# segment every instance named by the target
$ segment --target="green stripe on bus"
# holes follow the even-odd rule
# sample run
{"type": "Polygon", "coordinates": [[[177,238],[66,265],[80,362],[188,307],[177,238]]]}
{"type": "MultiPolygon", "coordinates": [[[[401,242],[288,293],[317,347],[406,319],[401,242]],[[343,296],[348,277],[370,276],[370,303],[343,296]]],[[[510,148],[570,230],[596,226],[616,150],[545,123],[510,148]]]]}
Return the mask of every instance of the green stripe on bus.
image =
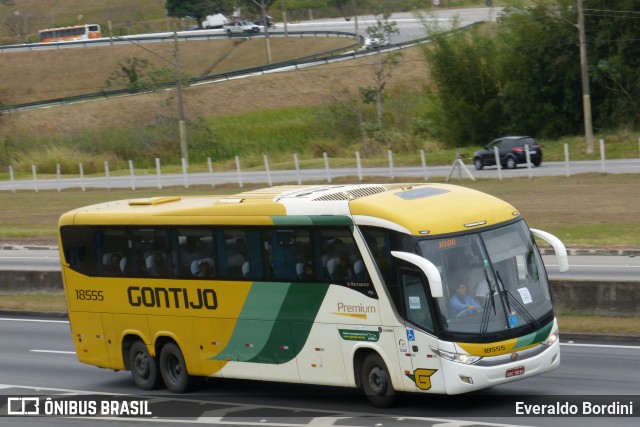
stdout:
{"type": "Polygon", "coordinates": [[[281,307],[286,297],[290,284],[274,282],[261,282],[253,284],[237,320],[232,336],[223,350],[211,359],[218,360],[247,361],[255,357],[257,353],[265,346],[281,307]]]}
{"type": "Polygon", "coordinates": [[[516,343],[514,347],[514,350],[544,341],[549,335],[554,322],[550,322],[550,323],[537,331],[529,334],[525,336],[518,338],[516,343]]]}
{"type": "Polygon", "coordinates": [[[297,225],[300,226],[304,225],[325,226],[346,226],[353,227],[353,222],[351,218],[347,216],[337,215],[310,215],[308,216],[296,215],[294,216],[273,216],[271,217],[275,225],[288,225],[293,226],[297,225]]]}
{"type": "Polygon", "coordinates": [[[265,346],[251,362],[264,363],[285,363],[293,359],[302,349],[307,340],[315,319],[329,287],[329,284],[295,283],[290,286],[289,291],[281,308],[280,312],[265,346]]]}
{"type": "Polygon", "coordinates": [[[273,282],[253,283],[237,321],[230,340],[222,351],[210,359],[276,364],[285,363],[291,360],[299,353],[307,339],[315,318],[330,285],[303,283],[297,284],[273,282]]]}

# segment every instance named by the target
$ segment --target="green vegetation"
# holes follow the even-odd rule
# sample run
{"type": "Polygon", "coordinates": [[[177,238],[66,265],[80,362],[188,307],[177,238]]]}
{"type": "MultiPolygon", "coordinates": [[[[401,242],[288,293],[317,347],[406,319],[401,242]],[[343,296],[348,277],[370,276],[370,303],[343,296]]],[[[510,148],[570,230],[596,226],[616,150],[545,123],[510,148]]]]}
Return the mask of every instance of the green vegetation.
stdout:
{"type": "MultiPolygon", "coordinates": [[[[580,58],[578,32],[574,23],[578,22],[575,0],[560,0],[553,2],[513,2],[496,24],[479,26],[453,35],[432,28],[434,43],[425,47],[425,53],[432,67],[437,89],[434,94],[440,101],[433,113],[443,125],[438,130],[440,135],[449,145],[480,144],[496,134],[533,134],[541,138],[553,138],[580,133],[584,130],[580,58]]],[[[634,41],[638,36],[634,15],[640,11],[640,4],[634,0],[621,0],[616,3],[616,13],[585,13],[589,81],[594,129],[602,130],[622,127],[637,128],[640,124],[640,109],[637,100],[640,95],[640,78],[637,71],[640,49],[634,41]]],[[[591,0],[587,10],[604,12],[610,9],[611,2],[606,0],[591,0]]]]}
{"type": "MultiPolygon", "coordinates": [[[[569,178],[561,177],[540,177],[530,180],[523,178],[512,178],[500,181],[494,179],[453,181],[453,183],[471,187],[503,199],[517,207],[531,227],[547,230],[555,234],[569,246],[578,247],[640,248],[640,224],[637,220],[637,213],[640,209],[640,175],[614,175],[586,174],[569,178]],[[606,212],[593,206],[607,206],[606,212]]],[[[149,188],[134,191],[121,189],[81,191],[77,190],[28,192],[3,193],[3,208],[0,212],[0,242],[33,241],[55,244],[57,221],[61,214],[74,208],[112,200],[171,195],[208,194],[231,194],[243,191],[235,185],[223,185],[213,189],[209,186],[191,187],[187,189],[181,187],[167,188],[161,190],[149,188]]],[[[369,180],[371,182],[388,182],[388,177],[382,177],[369,180]]],[[[334,182],[355,182],[354,178],[334,179],[334,182]]],[[[265,186],[245,186],[244,190],[265,186]]],[[[416,182],[422,179],[416,176],[416,182]]]]}

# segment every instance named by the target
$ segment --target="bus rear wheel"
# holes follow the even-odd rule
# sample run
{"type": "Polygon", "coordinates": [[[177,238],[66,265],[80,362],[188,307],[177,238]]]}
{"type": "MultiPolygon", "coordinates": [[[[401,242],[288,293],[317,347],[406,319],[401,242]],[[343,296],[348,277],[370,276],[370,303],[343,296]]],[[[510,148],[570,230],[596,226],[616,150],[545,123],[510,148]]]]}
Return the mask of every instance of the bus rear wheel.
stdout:
{"type": "Polygon", "coordinates": [[[377,353],[372,353],[366,356],[362,365],[362,373],[361,378],[363,391],[372,405],[382,408],[387,408],[392,406],[395,401],[396,394],[392,384],[389,372],[382,358],[377,353]]]}
{"type": "Polygon", "coordinates": [[[146,346],[143,342],[138,340],[133,343],[129,351],[129,367],[134,381],[137,386],[144,390],[152,390],[159,387],[161,378],[158,367],[157,360],[149,354],[146,346]]]}
{"type": "Polygon", "coordinates": [[[184,393],[192,387],[194,382],[194,378],[188,374],[187,368],[184,357],[178,345],[171,341],[163,346],[160,352],[160,371],[163,380],[167,388],[174,393],[184,393]]]}

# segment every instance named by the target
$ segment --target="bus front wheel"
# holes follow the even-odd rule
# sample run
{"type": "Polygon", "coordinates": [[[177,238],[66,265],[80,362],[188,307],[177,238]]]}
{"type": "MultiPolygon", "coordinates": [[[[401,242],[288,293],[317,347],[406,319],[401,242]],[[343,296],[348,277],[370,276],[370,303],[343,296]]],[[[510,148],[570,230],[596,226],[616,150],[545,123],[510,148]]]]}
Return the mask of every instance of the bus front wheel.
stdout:
{"type": "Polygon", "coordinates": [[[366,356],[362,365],[362,374],[361,378],[363,391],[371,404],[377,407],[384,408],[391,407],[395,401],[396,394],[392,384],[389,372],[382,358],[377,353],[372,353],[366,356]]]}
{"type": "Polygon", "coordinates": [[[144,390],[152,390],[157,388],[160,384],[161,376],[160,377],[157,360],[149,354],[146,346],[143,342],[138,340],[133,343],[129,351],[129,367],[134,381],[137,386],[144,390]]]}
{"type": "Polygon", "coordinates": [[[183,354],[177,344],[170,342],[163,346],[160,352],[160,371],[163,380],[167,388],[174,393],[183,393],[189,390],[193,384],[193,377],[188,374],[187,368],[183,354]]]}

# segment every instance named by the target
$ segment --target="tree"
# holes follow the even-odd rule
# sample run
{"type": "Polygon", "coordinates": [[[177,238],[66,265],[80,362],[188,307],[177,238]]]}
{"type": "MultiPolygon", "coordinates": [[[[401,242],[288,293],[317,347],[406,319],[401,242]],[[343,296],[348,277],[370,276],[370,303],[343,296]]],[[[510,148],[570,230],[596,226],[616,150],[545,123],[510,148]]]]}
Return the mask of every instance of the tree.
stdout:
{"type": "MultiPolygon", "coordinates": [[[[46,19],[40,11],[36,9],[16,9],[4,17],[3,23],[7,28],[10,34],[15,37],[17,43],[26,43],[28,35],[36,33],[38,29],[44,27],[46,19]]],[[[2,4],[9,6],[15,5],[11,0],[2,0],[2,4]]]]}
{"type": "MultiPolygon", "coordinates": [[[[174,70],[168,67],[153,67],[150,61],[146,59],[137,57],[129,57],[118,63],[118,68],[113,72],[105,82],[105,86],[109,88],[114,87],[123,87],[127,89],[129,93],[137,93],[154,90],[156,85],[169,82],[174,81],[176,76],[174,70]]],[[[181,80],[182,85],[188,85],[188,76],[181,80]]]]}
{"type": "Polygon", "coordinates": [[[617,0],[614,7],[610,1],[602,0],[590,0],[587,7],[600,13],[589,12],[585,17],[585,27],[588,43],[588,53],[591,65],[590,70],[592,78],[592,98],[594,107],[594,123],[601,128],[610,128],[622,125],[635,127],[640,126],[640,77],[637,71],[640,67],[640,46],[637,42],[640,34],[636,19],[640,11],[640,3],[632,0],[617,0]]]}
{"type": "Polygon", "coordinates": [[[513,8],[500,20],[496,38],[500,42],[499,52],[494,60],[499,63],[503,114],[503,126],[501,131],[505,133],[532,134],[542,137],[554,137],[571,134],[577,134],[584,131],[578,39],[578,31],[572,23],[577,22],[574,0],[559,0],[552,9],[542,4],[513,8]]]}
{"type": "Polygon", "coordinates": [[[462,31],[454,25],[454,31],[441,31],[436,28],[429,29],[434,42],[424,48],[424,54],[430,66],[430,76],[436,84],[438,90],[436,95],[440,103],[442,136],[447,144],[453,147],[468,145],[479,145],[485,143],[494,136],[501,123],[500,88],[495,59],[496,49],[492,38],[483,36],[478,28],[462,31]]]}
{"type": "Polygon", "coordinates": [[[233,10],[235,3],[233,0],[166,0],[166,7],[168,16],[179,18],[191,17],[197,20],[199,28],[202,28],[202,21],[209,15],[217,13],[230,14],[233,10]]]}

